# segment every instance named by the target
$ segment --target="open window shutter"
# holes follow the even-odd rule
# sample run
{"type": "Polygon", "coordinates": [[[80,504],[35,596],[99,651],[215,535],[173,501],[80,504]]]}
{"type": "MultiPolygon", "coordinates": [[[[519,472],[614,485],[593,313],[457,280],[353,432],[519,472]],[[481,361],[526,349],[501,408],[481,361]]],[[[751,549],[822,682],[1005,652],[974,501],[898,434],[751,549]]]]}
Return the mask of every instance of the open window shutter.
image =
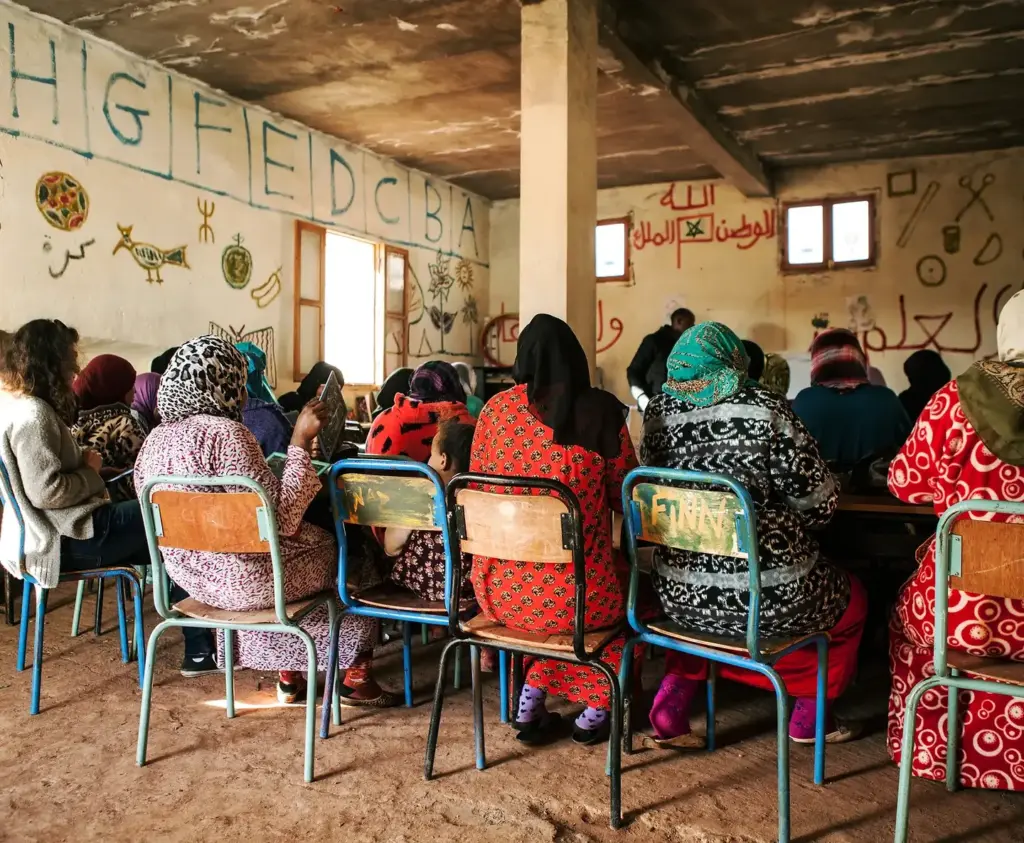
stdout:
{"type": "Polygon", "coordinates": [[[297,220],[295,231],[295,271],[293,380],[297,382],[307,375],[315,363],[324,358],[324,301],[325,279],[325,251],[326,229],[297,220]]]}
{"type": "Polygon", "coordinates": [[[385,245],[384,253],[385,309],[384,332],[384,361],[383,370],[385,376],[397,368],[407,366],[409,329],[408,322],[408,275],[409,253],[405,250],[385,245]]]}

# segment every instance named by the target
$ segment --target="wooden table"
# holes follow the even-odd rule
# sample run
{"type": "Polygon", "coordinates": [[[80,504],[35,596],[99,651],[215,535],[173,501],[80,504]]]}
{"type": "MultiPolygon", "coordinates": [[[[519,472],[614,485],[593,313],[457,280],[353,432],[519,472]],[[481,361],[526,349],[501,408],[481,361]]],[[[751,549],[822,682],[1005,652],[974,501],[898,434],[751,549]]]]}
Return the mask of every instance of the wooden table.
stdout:
{"type": "Polygon", "coordinates": [[[936,517],[934,508],[932,504],[907,504],[888,494],[871,495],[840,494],[837,511],[841,512],[891,516],[927,516],[936,517]]]}

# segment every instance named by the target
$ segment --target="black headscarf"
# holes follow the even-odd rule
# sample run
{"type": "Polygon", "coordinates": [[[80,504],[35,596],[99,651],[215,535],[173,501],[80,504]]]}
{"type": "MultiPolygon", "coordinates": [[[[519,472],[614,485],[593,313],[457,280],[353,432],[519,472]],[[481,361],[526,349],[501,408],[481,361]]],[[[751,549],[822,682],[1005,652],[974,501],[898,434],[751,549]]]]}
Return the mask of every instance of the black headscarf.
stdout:
{"type": "Polygon", "coordinates": [[[179,347],[175,346],[168,349],[160,355],[153,359],[151,363],[151,372],[161,375],[165,373],[172,358],[179,347]]]}
{"type": "Polygon", "coordinates": [[[466,394],[457,371],[451,364],[444,361],[428,361],[417,368],[411,377],[409,387],[410,396],[425,403],[453,402],[465,404],[466,394]]]}
{"type": "Polygon", "coordinates": [[[336,375],[340,386],[344,386],[344,376],[340,369],[323,361],[319,361],[313,366],[308,374],[304,377],[296,391],[287,393],[279,398],[278,402],[282,410],[287,413],[301,411],[305,405],[317,397],[321,389],[332,373],[336,375]]]}
{"type": "Polygon", "coordinates": [[[398,394],[409,394],[410,382],[414,369],[403,367],[395,370],[387,377],[375,397],[376,408],[373,413],[374,417],[385,410],[392,407],[398,394]]]}
{"type": "Polygon", "coordinates": [[[570,327],[560,319],[547,314],[539,314],[520,332],[513,375],[517,383],[526,385],[531,412],[553,431],[553,442],[567,447],[576,445],[610,460],[621,452],[620,435],[628,409],[611,393],[591,386],[588,362],[584,350],[570,327]]]}
{"type": "Polygon", "coordinates": [[[951,372],[937,351],[929,349],[921,349],[910,355],[904,362],[904,370],[909,382],[909,387],[899,397],[912,421],[916,420],[935,393],[951,380],[951,372]]]}
{"type": "Polygon", "coordinates": [[[760,381],[764,371],[765,363],[765,355],[762,348],[757,344],[750,340],[741,340],[744,346],[750,361],[748,369],[748,376],[751,380],[760,381]]]}

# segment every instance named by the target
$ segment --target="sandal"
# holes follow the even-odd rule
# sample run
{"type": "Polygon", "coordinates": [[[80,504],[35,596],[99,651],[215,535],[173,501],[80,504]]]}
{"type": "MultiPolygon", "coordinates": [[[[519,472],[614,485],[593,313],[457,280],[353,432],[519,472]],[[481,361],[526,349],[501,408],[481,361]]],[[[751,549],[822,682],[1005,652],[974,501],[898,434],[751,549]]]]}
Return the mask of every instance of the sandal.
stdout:
{"type": "Polygon", "coordinates": [[[671,738],[663,738],[656,735],[651,736],[651,740],[655,746],[661,749],[672,749],[682,751],[694,751],[706,749],[707,743],[705,736],[692,732],[687,732],[671,738]]]}
{"type": "Polygon", "coordinates": [[[611,724],[610,719],[608,719],[595,729],[584,729],[574,724],[572,735],[572,741],[576,744],[586,746],[596,745],[609,739],[611,728],[611,724]]]}
{"type": "Polygon", "coordinates": [[[380,693],[376,697],[370,698],[354,697],[354,689],[342,684],[339,691],[341,706],[348,708],[362,708],[366,707],[377,708],[385,708],[396,707],[401,704],[402,699],[399,695],[380,689],[380,693]]]}
{"type": "MultiPolygon", "coordinates": [[[[862,723],[854,723],[841,725],[837,723],[834,728],[825,734],[825,744],[839,744],[849,742],[859,738],[863,735],[864,728],[862,723]]],[[[796,744],[812,745],[816,742],[812,735],[811,737],[790,738],[796,744]]]]}
{"type": "Polygon", "coordinates": [[[547,712],[543,717],[524,723],[515,721],[513,725],[519,732],[516,739],[520,742],[532,746],[541,746],[552,742],[561,737],[563,732],[561,716],[557,713],[547,712]]]}

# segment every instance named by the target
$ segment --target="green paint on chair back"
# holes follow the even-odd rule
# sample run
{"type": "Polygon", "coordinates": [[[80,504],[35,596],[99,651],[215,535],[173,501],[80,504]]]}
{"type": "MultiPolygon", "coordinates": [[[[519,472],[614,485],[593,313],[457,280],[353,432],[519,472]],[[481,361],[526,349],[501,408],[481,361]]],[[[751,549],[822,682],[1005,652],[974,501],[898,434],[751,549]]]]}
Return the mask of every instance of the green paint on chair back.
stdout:
{"type": "Polygon", "coordinates": [[[747,553],[741,550],[737,528],[737,515],[743,511],[739,500],[732,494],[721,492],[680,488],[648,483],[640,483],[633,489],[633,500],[639,510],[641,533],[640,538],[647,541],[689,551],[746,559],[747,553]]]}

